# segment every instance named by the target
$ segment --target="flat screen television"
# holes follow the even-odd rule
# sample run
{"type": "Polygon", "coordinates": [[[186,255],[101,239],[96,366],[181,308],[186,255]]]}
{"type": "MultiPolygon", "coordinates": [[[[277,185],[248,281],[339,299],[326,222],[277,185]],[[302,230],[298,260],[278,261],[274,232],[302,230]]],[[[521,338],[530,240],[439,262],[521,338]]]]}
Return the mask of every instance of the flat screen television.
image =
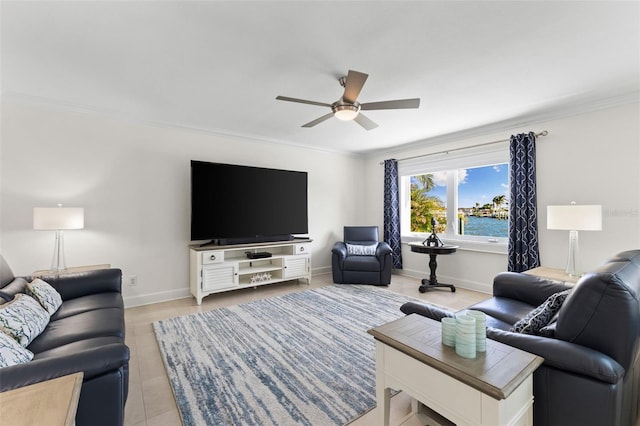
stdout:
{"type": "Polygon", "coordinates": [[[232,244],[288,240],[293,239],[293,234],[308,234],[307,185],[307,173],[303,172],[199,161],[191,160],[191,240],[210,240],[215,244],[232,244]]]}

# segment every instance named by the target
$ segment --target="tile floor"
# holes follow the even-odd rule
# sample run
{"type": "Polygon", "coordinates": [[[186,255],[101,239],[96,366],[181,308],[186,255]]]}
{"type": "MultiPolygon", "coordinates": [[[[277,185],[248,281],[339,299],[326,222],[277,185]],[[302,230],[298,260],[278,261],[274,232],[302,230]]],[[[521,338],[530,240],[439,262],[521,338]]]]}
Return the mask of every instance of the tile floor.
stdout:
{"type": "MultiPolygon", "coordinates": [[[[202,305],[198,306],[194,298],[189,298],[126,309],[125,314],[127,333],[126,342],[131,351],[129,392],[125,413],[125,426],[180,426],[181,422],[152,328],[152,323],[155,321],[260,299],[332,284],[331,274],[314,276],[310,285],[303,282],[288,282],[211,295],[203,300],[202,305]]],[[[418,293],[419,279],[394,275],[389,290],[412,296],[457,311],[491,296],[469,290],[459,289],[453,294],[447,289],[435,289],[423,294],[418,293]]],[[[391,425],[399,425],[410,411],[410,398],[400,394],[392,399],[391,425]]],[[[361,426],[373,424],[373,411],[352,422],[353,426],[361,426]]],[[[403,425],[420,424],[413,421],[403,425]]]]}

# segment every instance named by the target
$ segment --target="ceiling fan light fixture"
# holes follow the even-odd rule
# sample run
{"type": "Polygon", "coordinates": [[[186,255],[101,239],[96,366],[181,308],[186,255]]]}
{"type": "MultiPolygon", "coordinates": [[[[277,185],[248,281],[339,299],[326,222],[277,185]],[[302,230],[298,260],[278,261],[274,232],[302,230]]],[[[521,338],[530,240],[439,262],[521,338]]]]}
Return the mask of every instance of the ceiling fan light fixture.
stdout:
{"type": "Polygon", "coordinates": [[[349,121],[354,119],[358,116],[359,112],[359,105],[337,105],[332,107],[333,112],[335,117],[343,121],[349,121]]]}

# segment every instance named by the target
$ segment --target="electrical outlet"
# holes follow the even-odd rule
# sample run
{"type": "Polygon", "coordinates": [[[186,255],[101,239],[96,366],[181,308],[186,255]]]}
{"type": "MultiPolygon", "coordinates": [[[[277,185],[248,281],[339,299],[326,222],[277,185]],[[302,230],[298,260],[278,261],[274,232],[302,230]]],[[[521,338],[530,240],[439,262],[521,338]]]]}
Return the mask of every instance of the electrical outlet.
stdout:
{"type": "Polygon", "coordinates": [[[138,282],[138,280],[137,276],[134,275],[129,277],[129,286],[137,286],[138,282]]]}

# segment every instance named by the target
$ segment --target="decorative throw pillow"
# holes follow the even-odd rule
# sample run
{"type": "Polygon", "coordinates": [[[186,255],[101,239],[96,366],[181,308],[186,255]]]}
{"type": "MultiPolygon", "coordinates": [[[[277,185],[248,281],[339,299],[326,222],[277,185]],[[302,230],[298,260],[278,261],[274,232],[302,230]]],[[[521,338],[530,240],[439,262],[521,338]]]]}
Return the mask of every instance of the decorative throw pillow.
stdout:
{"type": "Polygon", "coordinates": [[[27,349],[21,346],[10,336],[0,331],[0,368],[6,367],[27,362],[33,359],[34,354],[27,349]]]}
{"type": "Polygon", "coordinates": [[[25,294],[17,294],[13,300],[0,306],[0,331],[3,331],[17,341],[21,346],[25,347],[42,332],[49,322],[49,314],[35,299],[25,294]]]}
{"type": "Polygon", "coordinates": [[[375,255],[376,253],[377,244],[369,245],[356,245],[346,243],[348,255],[375,255]]]}
{"type": "Polygon", "coordinates": [[[549,337],[553,338],[555,335],[555,333],[557,322],[553,321],[551,323],[546,326],[541,328],[537,334],[537,335],[545,337],[549,337]]]}
{"type": "Polygon", "coordinates": [[[552,295],[542,304],[530,312],[523,318],[517,322],[511,327],[510,331],[525,334],[539,334],[540,330],[546,326],[560,309],[571,290],[566,290],[552,295]]]}
{"type": "Polygon", "coordinates": [[[62,300],[60,295],[49,283],[37,278],[27,285],[26,292],[27,294],[37,300],[44,309],[48,312],[49,316],[53,315],[62,304],[62,300]]]}

